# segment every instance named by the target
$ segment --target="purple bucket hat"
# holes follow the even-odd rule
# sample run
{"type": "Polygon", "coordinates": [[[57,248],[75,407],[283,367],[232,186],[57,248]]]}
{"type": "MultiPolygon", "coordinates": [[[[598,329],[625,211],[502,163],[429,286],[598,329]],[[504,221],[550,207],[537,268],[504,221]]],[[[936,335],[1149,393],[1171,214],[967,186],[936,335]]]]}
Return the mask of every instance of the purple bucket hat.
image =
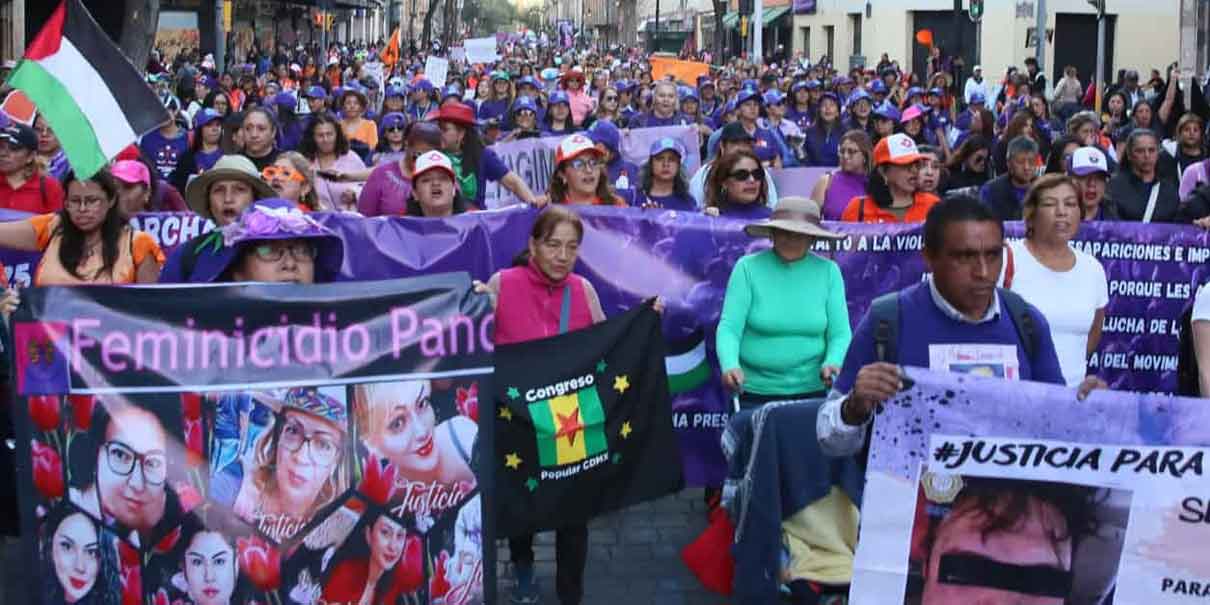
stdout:
{"type": "Polygon", "coordinates": [[[310,239],[318,246],[315,261],[315,283],[334,281],[339,276],[344,258],[344,243],[338,235],[301,210],[293,201],[277,198],[257,200],[233,223],[213,232],[210,237],[215,239],[216,252],[199,256],[198,263],[193,275],[193,282],[216,282],[222,280],[250,243],[264,241],[295,239],[310,239]]]}

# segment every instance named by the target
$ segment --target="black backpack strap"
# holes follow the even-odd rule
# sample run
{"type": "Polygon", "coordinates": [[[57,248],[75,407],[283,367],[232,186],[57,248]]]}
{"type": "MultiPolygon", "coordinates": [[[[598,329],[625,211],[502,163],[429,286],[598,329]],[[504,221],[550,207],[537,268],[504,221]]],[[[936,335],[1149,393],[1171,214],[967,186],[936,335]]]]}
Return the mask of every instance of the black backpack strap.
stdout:
{"type": "Polygon", "coordinates": [[[1031,313],[1028,303],[1019,295],[1008,289],[996,288],[1000,298],[1011,318],[1019,336],[1027,358],[1032,361],[1040,346],[1038,340],[1038,328],[1031,313]]]}
{"type": "Polygon", "coordinates": [[[891,363],[898,363],[898,353],[897,349],[899,321],[898,310],[898,292],[892,292],[881,296],[874,300],[869,308],[868,314],[874,326],[875,354],[877,361],[891,363]]]}

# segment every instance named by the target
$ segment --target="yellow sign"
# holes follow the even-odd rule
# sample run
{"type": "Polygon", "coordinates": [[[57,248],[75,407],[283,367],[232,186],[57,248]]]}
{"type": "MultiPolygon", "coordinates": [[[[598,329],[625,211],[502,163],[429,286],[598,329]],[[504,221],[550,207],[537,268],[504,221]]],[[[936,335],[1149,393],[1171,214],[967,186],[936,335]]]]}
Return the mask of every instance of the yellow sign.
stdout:
{"type": "Polygon", "coordinates": [[[232,31],[233,15],[233,0],[224,0],[223,5],[223,30],[228,33],[232,31]]]}

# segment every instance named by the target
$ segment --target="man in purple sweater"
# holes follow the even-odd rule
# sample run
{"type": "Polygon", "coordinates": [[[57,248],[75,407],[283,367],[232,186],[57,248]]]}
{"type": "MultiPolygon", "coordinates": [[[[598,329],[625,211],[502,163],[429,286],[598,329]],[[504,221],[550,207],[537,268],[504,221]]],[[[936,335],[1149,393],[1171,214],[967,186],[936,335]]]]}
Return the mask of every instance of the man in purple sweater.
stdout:
{"type": "MultiPolygon", "coordinates": [[[[966,372],[979,371],[1009,379],[1064,384],[1047,321],[1035,307],[1023,303],[1031,334],[1024,335],[1004,298],[1013,294],[999,291],[996,286],[1003,261],[1003,227],[1001,221],[986,207],[972,197],[954,196],[932,207],[924,225],[924,255],[931,277],[898,293],[898,338],[884,349],[897,351],[897,360],[880,360],[876,344],[879,321],[868,312],[856,329],[840,373],[817,417],[817,434],[823,451],[834,456],[852,455],[861,450],[875,407],[892,398],[903,386],[899,366],[917,366],[939,371],[966,372]],[[1032,337],[1032,347],[1023,343],[1026,337],[1032,337]],[[979,359],[979,364],[970,364],[968,359],[979,359]]],[[[1105,388],[1105,383],[1093,375],[1080,384],[1077,395],[1082,400],[1093,388],[1105,388]]]]}

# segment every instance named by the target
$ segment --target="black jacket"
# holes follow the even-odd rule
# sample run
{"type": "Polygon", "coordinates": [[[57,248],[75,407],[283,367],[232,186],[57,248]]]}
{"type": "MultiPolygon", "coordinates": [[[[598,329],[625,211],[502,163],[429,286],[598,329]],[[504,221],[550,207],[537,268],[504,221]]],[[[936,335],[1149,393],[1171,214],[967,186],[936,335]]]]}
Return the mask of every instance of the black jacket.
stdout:
{"type": "MultiPolygon", "coordinates": [[[[1107,188],[1106,198],[1111,201],[1112,208],[1110,212],[1117,220],[1130,221],[1142,221],[1149,201],[1150,187],[1144,183],[1131,170],[1123,169],[1110,179],[1107,188]]],[[[1166,178],[1157,171],[1158,178],[1156,186],[1160,187],[1151,221],[1159,223],[1174,223],[1189,222],[1183,214],[1180,202],[1177,183],[1171,178],[1166,178]]]]}
{"type": "Polygon", "coordinates": [[[1013,221],[1022,219],[1022,203],[1017,196],[1009,175],[1005,174],[987,183],[981,192],[981,200],[1001,221],[1013,221]]]}

